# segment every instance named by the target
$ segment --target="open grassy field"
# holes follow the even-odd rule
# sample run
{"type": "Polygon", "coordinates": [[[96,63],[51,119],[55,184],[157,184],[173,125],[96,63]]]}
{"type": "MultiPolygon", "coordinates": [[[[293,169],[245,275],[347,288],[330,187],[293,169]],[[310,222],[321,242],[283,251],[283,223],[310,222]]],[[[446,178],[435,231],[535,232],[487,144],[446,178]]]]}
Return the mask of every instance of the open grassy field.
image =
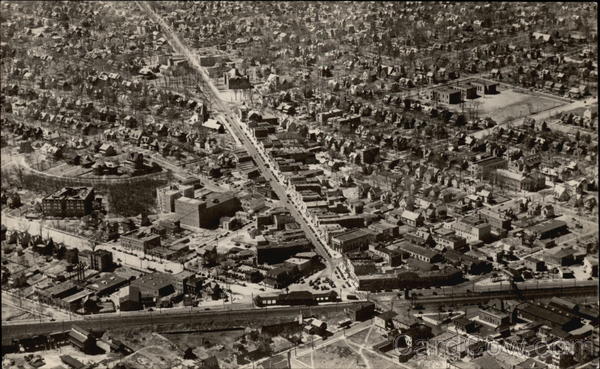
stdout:
{"type": "Polygon", "coordinates": [[[536,93],[524,93],[511,88],[499,88],[499,94],[493,95],[488,95],[475,99],[475,104],[478,104],[479,116],[484,117],[489,117],[498,123],[503,123],[515,119],[557,107],[565,104],[565,101],[535,94],[536,93]]]}

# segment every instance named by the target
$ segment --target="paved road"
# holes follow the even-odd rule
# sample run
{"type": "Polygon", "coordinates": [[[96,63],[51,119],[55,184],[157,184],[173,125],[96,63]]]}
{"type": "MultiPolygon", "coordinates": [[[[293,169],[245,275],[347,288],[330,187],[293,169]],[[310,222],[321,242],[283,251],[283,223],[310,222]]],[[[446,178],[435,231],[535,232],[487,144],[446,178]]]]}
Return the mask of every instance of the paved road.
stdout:
{"type": "Polygon", "coordinates": [[[277,178],[272,171],[266,164],[263,155],[252,141],[246,132],[241,128],[242,124],[236,114],[234,114],[228,104],[221,99],[218,89],[213,84],[205,70],[199,64],[196,58],[189,50],[179,39],[175,32],[169,27],[163,19],[152,10],[148,3],[144,2],[138,2],[139,7],[150,15],[150,17],[160,24],[166,36],[173,48],[182,54],[187,58],[191,65],[197,69],[202,77],[204,86],[204,90],[211,99],[212,106],[218,113],[220,119],[232,133],[244,146],[253,158],[264,177],[270,182],[274,191],[301,227],[318,252],[327,262],[328,267],[331,267],[334,262],[333,257],[327,249],[324,243],[312,228],[308,222],[298,209],[287,197],[288,192],[286,188],[277,178]]]}

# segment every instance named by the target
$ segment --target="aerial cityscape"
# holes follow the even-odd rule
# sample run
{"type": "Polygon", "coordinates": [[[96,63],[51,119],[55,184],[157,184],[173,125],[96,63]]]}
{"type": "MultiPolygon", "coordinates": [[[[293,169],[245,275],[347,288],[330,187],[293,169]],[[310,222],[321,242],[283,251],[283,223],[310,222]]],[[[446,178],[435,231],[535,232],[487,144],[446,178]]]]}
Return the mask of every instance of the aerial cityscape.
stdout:
{"type": "Polygon", "coordinates": [[[1,1],[0,6],[1,240],[2,368],[243,369],[591,369],[599,367],[598,240],[598,51],[597,2],[525,2],[133,1],[1,1]]]}

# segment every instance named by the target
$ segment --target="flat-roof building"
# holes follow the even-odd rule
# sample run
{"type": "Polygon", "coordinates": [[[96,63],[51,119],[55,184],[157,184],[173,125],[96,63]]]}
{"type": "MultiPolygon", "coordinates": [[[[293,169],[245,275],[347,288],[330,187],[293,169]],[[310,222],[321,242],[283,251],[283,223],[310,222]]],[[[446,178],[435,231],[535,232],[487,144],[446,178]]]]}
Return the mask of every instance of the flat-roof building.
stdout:
{"type": "Polygon", "coordinates": [[[331,246],[337,251],[344,253],[352,251],[359,249],[364,249],[368,248],[369,242],[373,241],[374,237],[372,233],[362,229],[355,229],[343,233],[332,236],[331,241],[331,246]]]}
{"type": "Polygon", "coordinates": [[[397,248],[400,250],[414,258],[423,261],[427,263],[433,263],[441,261],[441,254],[435,250],[428,248],[415,245],[408,242],[404,242],[397,248]]]}
{"type": "Polygon", "coordinates": [[[542,323],[554,328],[559,328],[566,331],[572,330],[578,326],[580,322],[572,314],[564,313],[560,314],[553,311],[542,306],[530,303],[523,303],[515,306],[515,315],[519,318],[534,322],[542,323]]]}
{"type": "Polygon", "coordinates": [[[53,194],[47,196],[42,199],[42,213],[47,216],[68,217],[80,217],[91,213],[93,209],[93,203],[95,196],[94,189],[91,187],[65,187],[53,194]]]}
{"type": "Polygon", "coordinates": [[[151,249],[161,246],[160,235],[152,233],[148,230],[135,230],[128,233],[121,235],[120,240],[122,247],[138,251],[147,252],[151,249]]]}
{"type": "Polygon", "coordinates": [[[236,211],[241,210],[240,200],[231,193],[223,193],[211,192],[198,199],[194,199],[186,197],[181,197],[175,200],[175,211],[180,217],[180,221],[182,225],[205,228],[218,226],[221,217],[227,216],[232,217],[236,211]]]}
{"type": "Polygon", "coordinates": [[[157,189],[157,203],[159,212],[164,213],[168,213],[175,212],[175,200],[182,196],[181,191],[175,186],[168,186],[161,188],[157,189]]]}
{"type": "Polygon", "coordinates": [[[160,298],[174,294],[176,291],[175,287],[177,283],[172,275],[158,272],[154,272],[143,276],[130,282],[130,286],[135,287],[140,290],[141,300],[144,305],[154,305],[160,298]]]}
{"type": "Polygon", "coordinates": [[[452,224],[452,228],[455,232],[457,236],[461,237],[470,242],[483,241],[487,240],[489,238],[491,231],[491,225],[480,219],[477,217],[469,216],[461,219],[452,224]]]}
{"type": "Polygon", "coordinates": [[[102,273],[88,279],[88,282],[90,282],[86,287],[90,290],[94,292],[96,296],[104,296],[109,295],[118,290],[122,287],[128,283],[128,280],[117,275],[113,273],[102,273]]]}
{"type": "Polygon", "coordinates": [[[119,311],[131,311],[140,310],[142,306],[141,294],[139,288],[132,285],[121,288],[119,291],[118,297],[119,303],[119,311]]]}
{"type": "Polygon", "coordinates": [[[567,224],[563,221],[555,219],[553,219],[530,227],[525,231],[533,235],[538,239],[543,240],[541,239],[552,238],[565,233],[568,232],[567,224]]]}
{"type": "Polygon", "coordinates": [[[495,327],[508,324],[510,323],[510,316],[506,313],[500,311],[494,310],[486,310],[480,309],[478,316],[480,320],[486,323],[495,327]]]}

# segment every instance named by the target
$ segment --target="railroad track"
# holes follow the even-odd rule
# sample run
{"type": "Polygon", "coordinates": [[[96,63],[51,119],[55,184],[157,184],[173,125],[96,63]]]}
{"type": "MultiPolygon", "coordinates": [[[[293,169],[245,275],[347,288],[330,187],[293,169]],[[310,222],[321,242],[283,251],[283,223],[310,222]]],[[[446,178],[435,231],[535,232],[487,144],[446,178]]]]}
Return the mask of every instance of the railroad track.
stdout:
{"type": "Polygon", "coordinates": [[[596,286],[583,286],[579,287],[572,287],[564,289],[556,289],[552,288],[529,290],[523,290],[483,292],[467,294],[460,294],[448,296],[436,296],[416,297],[409,300],[413,305],[465,305],[482,303],[495,299],[531,299],[550,298],[556,296],[598,296],[598,291],[596,286]]]}
{"type": "Polygon", "coordinates": [[[261,308],[248,308],[246,303],[240,308],[223,309],[204,311],[189,311],[185,309],[179,309],[175,311],[154,311],[132,312],[113,314],[92,315],[77,319],[49,322],[33,322],[2,324],[2,344],[10,343],[14,339],[21,339],[38,335],[43,335],[58,331],[68,330],[75,325],[85,329],[112,329],[177,325],[206,325],[217,328],[245,327],[251,325],[261,325],[294,320],[300,315],[308,316],[361,308],[370,303],[363,301],[353,302],[334,303],[312,306],[284,306],[261,308]]]}

